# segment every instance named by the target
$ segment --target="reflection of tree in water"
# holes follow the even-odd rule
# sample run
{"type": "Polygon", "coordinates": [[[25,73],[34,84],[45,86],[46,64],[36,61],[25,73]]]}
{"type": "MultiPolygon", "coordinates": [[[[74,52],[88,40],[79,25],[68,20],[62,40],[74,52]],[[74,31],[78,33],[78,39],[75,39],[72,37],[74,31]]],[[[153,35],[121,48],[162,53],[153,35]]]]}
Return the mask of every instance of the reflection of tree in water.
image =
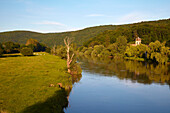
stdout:
{"type": "Polygon", "coordinates": [[[86,71],[94,73],[99,73],[105,76],[116,76],[120,79],[128,79],[132,81],[132,82],[136,82],[146,84],[156,83],[165,84],[165,83],[170,85],[170,74],[168,73],[170,70],[170,65],[168,68],[168,65],[155,65],[144,62],[121,60],[114,60],[108,59],[102,60],[95,58],[83,59],[85,58],[80,58],[80,61],[83,61],[82,68],[83,66],[84,71],[86,71]]]}

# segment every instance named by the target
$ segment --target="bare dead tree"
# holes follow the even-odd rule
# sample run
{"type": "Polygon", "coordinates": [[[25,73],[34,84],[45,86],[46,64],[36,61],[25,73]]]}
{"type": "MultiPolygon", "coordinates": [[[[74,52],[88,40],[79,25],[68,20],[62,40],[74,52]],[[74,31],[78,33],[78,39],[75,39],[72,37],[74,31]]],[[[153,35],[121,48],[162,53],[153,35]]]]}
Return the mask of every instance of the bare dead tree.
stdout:
{"type": "Polygon", "coordinates": [[[55,44],[51,50],[51,52],[54,56],[56,53],[56,46],[55,44]]]}
{"type": "Polygon", "coordinates": [[[65,46],[66,44],[67,50],[66,49],[67,53],[67,63],[68,73],[71,73],[70,66],[72,62],[74,56],[74,52],[71,56],[70,58],[70,44],[72,43],[73,39],[69,37],[66,37],[64,40],[65,46]]]}

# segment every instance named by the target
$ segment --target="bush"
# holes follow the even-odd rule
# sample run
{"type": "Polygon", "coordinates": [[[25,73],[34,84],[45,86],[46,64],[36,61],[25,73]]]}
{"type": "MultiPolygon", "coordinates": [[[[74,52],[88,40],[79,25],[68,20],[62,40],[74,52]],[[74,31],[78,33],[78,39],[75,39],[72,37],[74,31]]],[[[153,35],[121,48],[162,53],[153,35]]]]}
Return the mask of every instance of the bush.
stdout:
{"type": "Polygon", "coordinates": [[[50,53],[51,53],[51,48],[49,47],[48,46],[45,50],[45,52],[50,53]]]}
{"type": "Polygon", "coordinates": [[[25,56],[29,56],[33,55],[33,50],[30,48],[24,47],[26,48],[22,48],[20,52],[21,52],[21,54],[25,56]]]}
{"type": "Polygon", "coordinates": [[[104,50],[99,54],[99,57],[105,58],[109,58],[110,55],[111,57],[111,53],[106,49],[102,49],[104,50]]]}
{"type": "Polygon", "coordinates": [[[0,48],[0,57],[3,53],[3,49],[0,48]]]}
{"type": "Polygon", "coordinates": [[[86,55],[90,55],[90,57],[93,50],[92,46],[91,48],[90,46],[85,52],[84,54],[86,55]]]}

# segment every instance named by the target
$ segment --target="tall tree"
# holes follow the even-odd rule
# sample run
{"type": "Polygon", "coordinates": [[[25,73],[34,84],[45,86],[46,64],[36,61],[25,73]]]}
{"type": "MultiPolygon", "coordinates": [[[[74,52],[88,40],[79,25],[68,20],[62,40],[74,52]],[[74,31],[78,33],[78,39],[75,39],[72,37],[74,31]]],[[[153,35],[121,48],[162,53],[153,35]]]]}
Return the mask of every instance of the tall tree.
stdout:
{"type": "Polygon", "coordinates": [[[64,42],[67,48],[66,50],[67,51],[67,68],[68,68],[68,73],[71,73],[70,67],[72,67],[70,66],[72,62],[74,56],[74,53],[72,55],[70,55],[70,48],[71,47],[70,44],[72,43],[73,39],[69,37],[67,37],[64,39],[64,42]],[[70,57],[71,56],[71,57],[70,57]]]}
{"type": "Polygon", "coordinates": [[[127,42],[127,38],[124,36],[119,36],[116,41],[118,49],[118,51],[120,54],[124,54],[125,50],[126,50],[127,42]]]}

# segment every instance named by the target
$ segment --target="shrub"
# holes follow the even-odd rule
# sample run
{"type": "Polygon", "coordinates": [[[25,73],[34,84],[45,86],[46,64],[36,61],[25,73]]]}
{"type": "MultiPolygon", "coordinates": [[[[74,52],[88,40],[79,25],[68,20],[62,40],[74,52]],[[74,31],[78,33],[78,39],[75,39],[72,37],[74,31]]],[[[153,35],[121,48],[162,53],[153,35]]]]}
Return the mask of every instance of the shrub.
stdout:
{"type": "Polygon", "coordinates": [[[91,48],[90,46],[85,52],[84,54],[87,55],[91,55],[91,54],[93,50],[92,46],[91,48]]]}
{"type": "Polygon", "coordinates": [[[21,52],[21,54],[25,56],[29,56],[33,55],[33,50],[30,48],[24,47],[26,48],[22,48],[20,52],[21,52]]]}
{"type": "Polygon", "coordinates": [[[92,57],[96,57],[99,56],[97,55],[101,53],[101,52],[104,48],[104,46],[102,45],[97,45],[95,46],[94,47],[94,48],[91,54],[92,57]]]}
{"type": "Polygon", "coordinates": [[[102,49],[104,50],[99,54],[99,57],[106,58],[107,58],[112,55],[111,54],[107,49],[102,49]]]}
{"type": "Polygon", "coordinates": [[[49,47],[48,46],[45,50],[45,52],[50,53],[51,52],[51,48],[49,47]]]}
{"type": "Polygon", "coordinates": [[[0,48],[0,57],[3,53],[3,49],[0,48]]]}

